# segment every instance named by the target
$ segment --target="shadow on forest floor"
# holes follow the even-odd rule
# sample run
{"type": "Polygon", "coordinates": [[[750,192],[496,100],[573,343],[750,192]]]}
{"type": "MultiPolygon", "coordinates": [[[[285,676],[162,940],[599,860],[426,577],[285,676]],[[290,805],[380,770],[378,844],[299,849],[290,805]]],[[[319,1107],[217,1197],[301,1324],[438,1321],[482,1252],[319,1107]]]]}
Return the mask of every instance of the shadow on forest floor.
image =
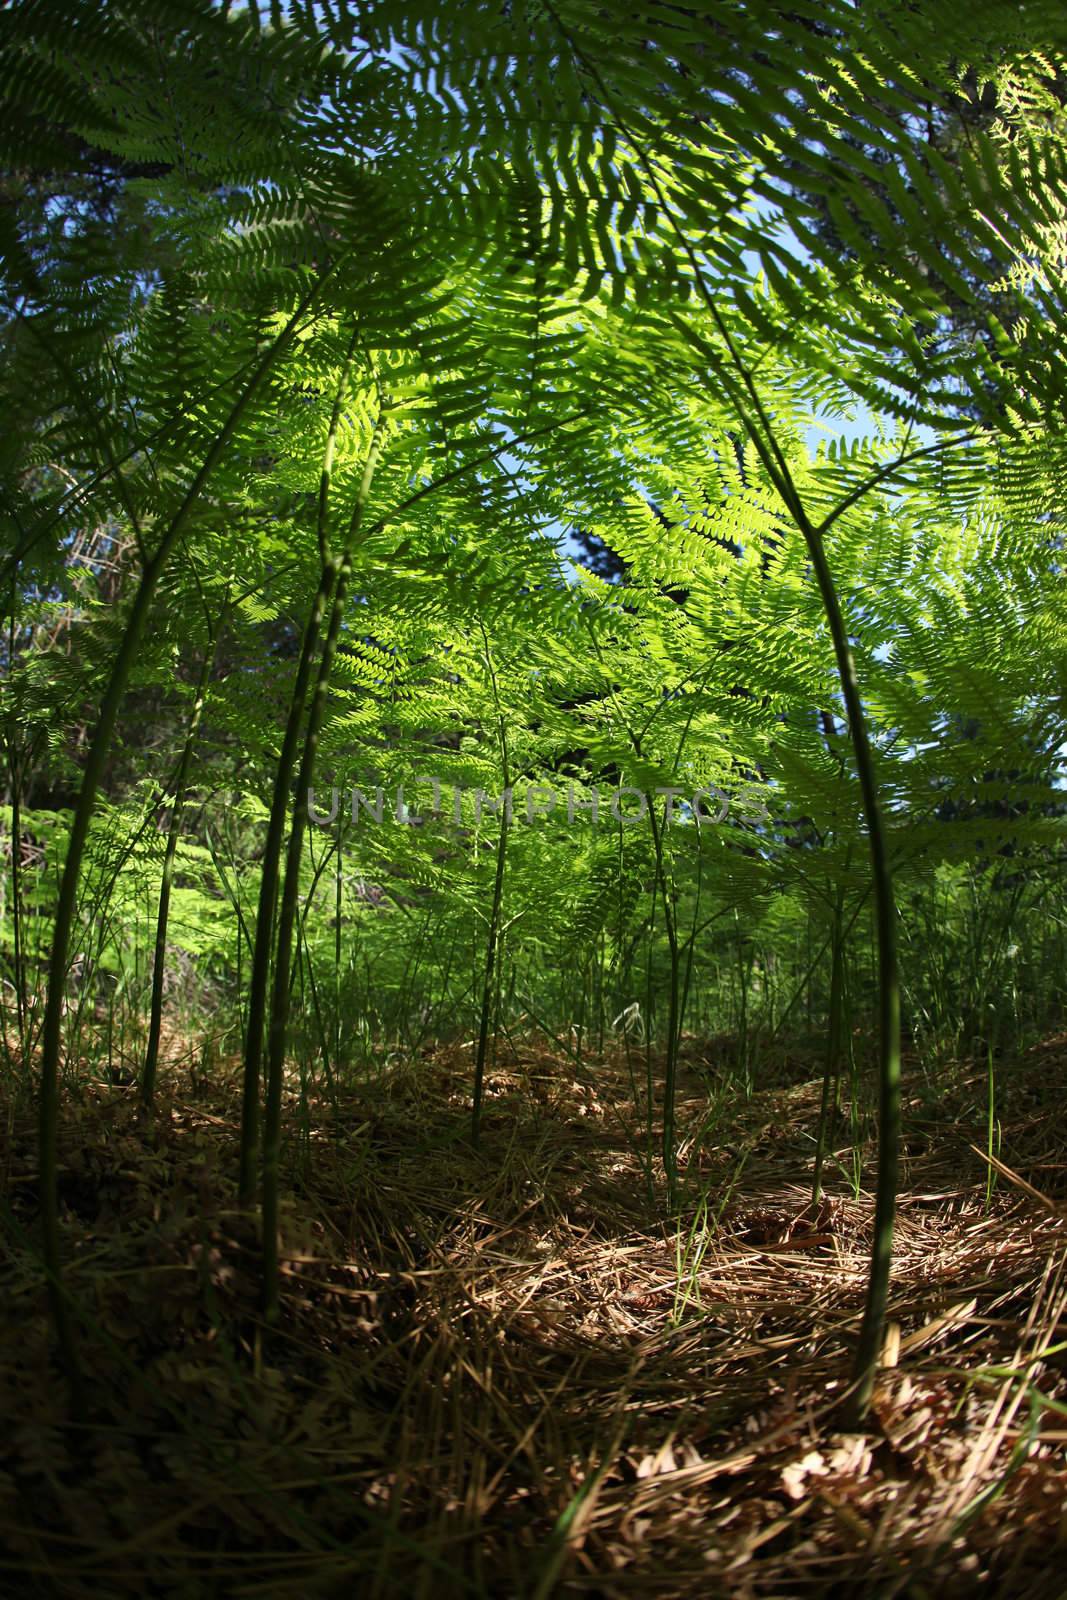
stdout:
{"type": "Polygon", "coordinates": [[[808,1205],[819,1092],[808,1057],[782,1058],[751,1097],[712,1078],[692,1064],[684,1071],[679,1120],[685,1193],[678,1219],[665,1220],[659,1160],[646,1160],[643,1115],[622,1056],[580,1065],[541,1043],[505,1049],[489,1078],[482,1150],[468,1146],[470,1049],[453,1045],[394,1068],[333,1104],[291,1105],[284,1318],[270,1331],[259,1322],[255,1221],[235,1208],[236,1086],[189,1090],[176,1072],[165,1083],[154,1141],[139,1127],[132,1091],[95,1085],[67,1103],[61,1155],[64,1245],[90,1389],[90,1426],[68,1427],[64,1391],[51,1365],[39,1265],[32,1116],[12,1107],[4,1158],[8,1251],[0,1326],[0,1398],[11,1425],[0,1447],[0,1588],[45,1597],[503,1596],[781,1596],[1049,1595],[1047,1569],[1064,1543],[1064,1257],[1067,1180],[1060,1129],[1067,1092],[1067,1040],[1058,1037],[997,1069],[1003,1169],[987,1206],[984,1071],[963,1066],[909,1102],[887,1353],[866,1434],[834,1431],[863,1299],[872,1202],[853,1188],[845,1133],[818,1208],[808,1205]]]}

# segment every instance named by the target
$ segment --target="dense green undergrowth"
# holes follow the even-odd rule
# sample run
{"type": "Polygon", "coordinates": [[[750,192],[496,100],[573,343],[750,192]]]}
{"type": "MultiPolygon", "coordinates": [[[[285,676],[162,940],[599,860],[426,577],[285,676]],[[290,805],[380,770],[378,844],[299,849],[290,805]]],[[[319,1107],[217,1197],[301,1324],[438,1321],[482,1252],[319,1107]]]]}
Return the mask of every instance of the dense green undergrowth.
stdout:
{"type": "Polygon", "coordinates": [[[43,1592],[450,1594],[849,1592],[875,1572],[886,1596],[971,1585],[1037,1594],[1033,1561],[1059,1530],[1062,1165],[1055,1146],[1067,1001],[1064,308],[1067,303],[1067,17],[1059,0],[931,0],[902,8],[838,1],[486,0],[14,0],[0,12],[0,1069],[11,1463],[0,1483],[11,1572],[43,1592]]]}

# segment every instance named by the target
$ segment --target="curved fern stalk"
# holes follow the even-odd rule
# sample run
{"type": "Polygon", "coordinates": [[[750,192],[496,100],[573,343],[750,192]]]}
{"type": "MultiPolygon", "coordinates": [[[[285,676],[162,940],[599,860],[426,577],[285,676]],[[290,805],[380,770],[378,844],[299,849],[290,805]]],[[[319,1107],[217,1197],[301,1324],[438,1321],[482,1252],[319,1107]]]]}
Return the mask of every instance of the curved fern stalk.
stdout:
{"type": "MultiPolygon", "coordinates": [[[[252,968],[244,1070],[239,1189],[241,1203],[248,1206],[254,1199],[259,1117],[259,1094],[274,928],[289,793],[314,656],[327,605],[333,600],[323,659],[328,651],[337,607],[338,565],[332,560],[326,564],[307,624],[282,747],[276,769],[271,812],[263,861],[252,968]]],[[[266,1092],[264,1112],[262,1189],[264,1306],[269,1318],[277,1312],[277,1250],[278,1172],[282,1071],[274,1069],[275,1039],[279,1011],[284,1012],[282,1062],[284,1067],[284,1033],[287,1023],[292,934],[298,880],[288,869],[304,809],[306,755],[318,696],[316,684],[300,768],[278,924],[273,995],[268,1039],[266,1092]]]]}
{"type": "Polygon", "coordinates": [[[326,525],[332,475],[343,402],[359,335],[354,332],[347,350],[330,417],[319,483],[317,522],[317,537],[322,567],[319,584],[306,622],[282,743],[275,769],[271,805],[261,870],[254,945],[251,960],[243,1075],[238,1188],[240,1205],[251,1206],[255,1194],[259,1133],[260,1084],[274,928],[287,808],[314,657],[323,620],[337,581],[337,566],[326,557],[326,525]]]}
{"type": "Polygon", "coordinates": [[[194,479],[143,571],[101,704],[97,724],[89,747],[73,818],[56,908],[42,1037],[39,1122],[40,1178],[44,1263],[48,1281],[50,1308],[76,1414],[84,1411],[84,1397],[80,1369],[62,1278],[58,1197],[58,1094],[62,1012],[78,887],[91,818],[110,747],[118,712],[139,648],[159,579],[175,546],[246,413],[293,338],[303,318],[320,291],[328,269],[305,294],[285,326],[260,359],[251,378],[230,411],[194,479]]]}
{"type": "MultiPolygon", "coordinates": [[[[668,1186],[668,1210],[673,1211],[677,1203],[678,1183],[676,1132],[677,1071],[694,957],[698,923],[703,867],[700,827],[696,831],[698,868],[692,930],[684,943],[679,937],[678,911],[673,878],[669,887],[664,872],[663,836],[655,816],[653,800],[649,795],[649,813],[661,890],[670,959],[670,986],[668,1008],[668,1036],[664,1078],[663,1162],[668,1186]],[[686,957],[684,980],[682,976],[683,951],[686,957]]],[[[672,777],[677,775],[696,709],[695,699],[680,733],[673,761],[672,777]]],[[[668,702],[661,699],[642,726],[640,737],[642,741],[668,702]]],[[[694,679],[703,687],[711,673],[710,667],[703,671],[696,669],[681,682],[694,679]]],[[[635,741],[635,748],[640,755],[640,742],[635,741]]],[[[665,803],[665,827],[669,803],[665,803]]],[[[714,916],[702,925],[710,926],[714,916]]]]}
{"type": "Polygon", "coordinates": [[[171,892],[177,848],[184,817],[187,780],[226,609],[224,604],[222,617],[208,625],[208,635],[185,741],[175,779],[157,910],[149,1030],[141,1083],[141,1101],[146,1114],[152,1116],[161,1029],[166,950],[171,892]]]}
{"type": "MultiPolygon", "coordinates": [[[[691,329],[684,329],[691,343],[709,358],[770,478],[804,537],[830,633],[859,781],[870,854],[877,945],[879,1010],[879,1089],[878,1150],[873,1238],[866,1300],[853,1371],[853,1385],[848,1401],[848,1423],[858,1429],[868,1409],[881,1351],[888,1297],[899,1163],[901,1046],[900,992],[893,879],[870,740],[847,628],[822,536],[881,474],[840,500],[817,527],[809,518],[754,381],[709,294],[706,302],[741,380],[742,392],[718,355],[691,329]]],[[[921,453],[900,456],[894,466],[921,453]]]]}
{"type": "Polygon", "coordinates": [[[471,1134],[472,1143],[477,1149],[480,1140],[485,1068],[499,943],[509,826],[509,814],[506,796],[510,788],[510,777],[505,724],[501,710],[497,680],[484,624],[480,624],[485,646],[485,657],[496,714],[504,796],[501,800],[500,824],[495,862],[494,883],[487,937],[482,999],[473,1086],[471,1134]]]}
{"type": "Polygon", "coordinates": [[[16,1003],[16,1017],[21,1061],[25,1064],[28,1038],[27,1017],[27,1001],[23,952],[21,852],[22,823],[21,816],[21,789],[22,781],[13,718],[8,737],[9,772],[11,791],[11,882],[12,910],[13,975],[16,1003]]]}
{"type": "MultiPolygon", "coordinates": [[[[330,678],[343,616],[354,551],[381,453],[385,428],[383,407],[372,435],[361,481],[342,552],[328,562],[328,570],[335,574],[331,611],[305,731],[293,816],[290,828],[279,914],[268,1044],[268,1066],[263,1138],[262,1203],[263,1237],[263,1301],[266,1320],[275,1321],[279,1315],[278,1236],[282,1090],[288,1028],[293,937],[299,894],[300,865],[307,818],[307,797],[312,785],[330,678]]],[[[325,521],[323,515],[322,534],[325,549],[325,521]]],[[[325,508],[326,485],[321,505],[325,508]]]]}
{"type": "Polygon", "coordinates": [[[901,1122],[901,1053],[900,986],[897,952],[896,912],[892,873],[869,734],[846,623],[822,539],[825,532],[859,496],[854,492],[838,503],[817,528],[809,518],[753,380],[712,301],[711,311],[750,398],[755,420],[718,360],[717,375],[730,387],[740,420],[805,540],[831,636],[859,781],[870,854],[877,945],[879,1010],[879,1087],[878,1150],[873,1238],[866,1300],[853,1370],[853,1387],[848,1400],[848,1423],[858,1428],[867,1413],[881,1351],[889,1288],[898,1175],[901,1122]]]}
{"type": "MultiPolygon", "coordinates": [[[[669,1212],[674,1212],[678,1197],[678,1174],[676,1136],[677,1069],[694,952],[695,930],[687,942],[688,958],[683,984],[681,969],[683,945],[679,938],[677,903],[673,876],[668,884],[663,846],[663,833],[656,818],[653,797],[648,795],[649,815],[662,898],[670,961],[670,984],[668,1002],[668,1031],[664,1078],[664,1099],[662,1149],[669,1212]]],[[[680,735],[674,761],[674,773],[678,769],[695,710],[695,701],[680,735]]],[[[640,739],[644,739],[652,723],[667,703],[661,699],[642,727],[640,739]]],[[[702,855],[698,854],[700,869],[694,913],[694,931],[699,908],[702,855]]],[[[703,682],[708,674],[691,674],[703,682]]],[[[668,800],[665,804],[664,828],[667,824],[668,800]]],[[[635,750],[641,755],[640,740],[635,740],[635,750]]],[[[697,828],[697,847],[699,852],[701,837],[697,828]]]]}
{"type": "MultiPolygon", "coordinates": [[[[857,492],[845,497],[816,528],[808,516],[755,385],[704,278],[699,260],[639,137],[612,106],[617,123],[636,153],[657,201],[694,274],[695,285],[725,345],[740,385],[717,353],[674,312],[669,314],[687,342],[709,359],[769,477],[804,537],[830,631],[857,769],[869,842],[877,933],[879,1006],[879,1135],[874,1232],[866,1302],[857,1349],[850,1400],[850,1421],[858,1426],[868,1408],[881,1348],[888,1296],[899,1159],[900,1121],[900,992],[896,942],[896,914],[892,878],[870,742],[848,633],[822,536],[859,496],[857,492]]],[[[578,49],[548,0],[545,7],[565,40],[584,65],[608,106],[612,101],[596,63],[578,49]]]]}

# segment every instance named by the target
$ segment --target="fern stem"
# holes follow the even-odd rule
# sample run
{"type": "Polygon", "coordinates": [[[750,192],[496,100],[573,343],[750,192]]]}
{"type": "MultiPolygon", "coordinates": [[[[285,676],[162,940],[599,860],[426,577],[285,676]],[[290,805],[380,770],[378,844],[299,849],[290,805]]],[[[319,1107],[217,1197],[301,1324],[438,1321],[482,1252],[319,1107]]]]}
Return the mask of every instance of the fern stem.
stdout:
{"type": "Polygon", "coordinates": [[[888,1296],[899,1162],[901,1049],[899,968],[897,956],[896,913],[891,867],[878,792],[878,782],[848,631],[823,541],[823,531],[836,521],[844,501],[816,528],[809,518],[752,377],[711,296],[706,302],[741,382],[742,394],[730,372],[702,338],[676,319],[698,349],[709,355],[765,468],[804,537],[830,633],[856,766],[870,853],[875,920],[879,1006],[879,1078],[878,1157],[873,1238],[867,1292],[849,1396],[847,1421],[857,1428],[867,1413],[880,1354],[888,1296]]]}
{"type": "Polygon", "coordinates": [[[485,649],[485,657],[496,713],[504,796],[501,801],[500,825],[496,855],[493,892],[487,936],[482,998],[472,1096],[472,1113],[471,1132],[472,1144],[477,1148],[480,1141],[484,1083],[502,912],[509,820],[507,795],[510,789],[510,778],[505,725],[500,705],[498,686],[486,631],[483,624],[481,628],[485,649]]]}
{"type": "Polygon", "coordinates": [[[149,1116],[153,1108],[161,1028],[166,949],[172,884],[178,842],[182,829],[188,773],[206,698],[207,686],[214,664],[220,628],[216,626],[211,630],[199,674],[193,708],[174,785],[157,910],[149,1027],[141,1084],[141,1102],[149,1116]]]}
{"type": "Polygon", "coordinates": [[[287,807],[314,656],[323,619],[336,579],[336,568],[331,562],[323,571],[305,627],[281,748],[275,770],[271,805],[262,861],[254,943],[250,962],[249,993],[243,1072],[238,1191],[240,1205],[248,1207],[254,1199],[259,1138],[259,1098],[275,913],[277,903],[287,807]]]}
{"type": "Polygon", "coordinates": [[[680,968],[681,958],[672,888],[667,876],[662,833],[655,813],[654,798],[650,793],[648,799],[650,821],[656,865],[656,876],[660,888],[670,960],[670,974],[665,1064],[662,1140],[662,1155],[667,1187],[668,1212],[673,1212],[677,1202],[678,1176],[676,1141],[676,1104],[677,1070],[680,1024],[680,968]]]}
{"type": "Polygon", "coordinates": [[[263,1262],[263,1301],[266,1320],[274,1321],[279,1313],[278,1256],[278,1233],[282,1091],[291,994],[290,979],[294,930],[299,894],[300,860],[305,830],[307,797],[312,781],[328,681],[343,613],[349,567],[345,562],[330,564],[330,571],[335,574],[331,612],[305,732],[292,818],[290,826],[279,910],[267,1055],[267,1085],[264,1110],[262,1180],[263,1262]]]}
{"type": "Polygon", "coordinates": [[[871,861],[877,943],[879,1018],[878,1158],[872,1247],[866,1300],[853,1369],[854,1390],[848,1404],[848,1421],[858,1428],[867,1413],[880,1355],[888,1300],[899,1163],[901,1049],[900,998],[894,890],[873,758],[848,634],[821,538],[804,515],[802,525],[831,632],[861,790],[871,861]]]}
{"type": "Polygon", "coordinates": [[[283,738],[275,771],[270,812],[262,862],[254,944],[249,975],[249,998],[244,1053],[238,1187],[240,1205],[251,1206],[255,1194],[259,1133],[260,1086],[274,928],[290,785],[297,758],[298,742],[321,625],[337,579],[337,566],[326,558],[326,536],[329,494],[342,406],[358,336],[353,332],[334,396],[320,473],[316,534],[322,564],[320,580],[305,627],[283,738]]]}
{"type": "MultiPolygon", "coordinates": [[[[717,352],[672,312],[672,319],[692,345],[708,356],[763,464],[805,538],[830,631],[859,778],[870,851],[877,934],[880,1041],[879,1078],[879,1134],[874,1235],[865,1308],[857,1349],[850,1419],[858,1423],[868,1409],[882,1338],[888,1293],[899,1156],[900,1120],[900,997],[896,942],[896,916],[891,869],[879,802],[877,779],[847,630],[823,544],[823,536],[841,514],[887,474],[881,473],[843,498],[817,529],[808,518],[754,381],[726,325],[701,270],[701,263],[639,138],[615,110],[616,122],[636,150],[653,192],[693,269],[696,287],[740,377],[743,394],[717,352]],[[746,393],[756,416],[750,416],[746,393]]],[[[609,104],[611,99],[596,64],[578,50],[550,1],[544,7],[609,104]]]]}
{"type": "Polygon", "coordinates": [[[843,911],[844,891],[840,888],[835,902],[831,941],[831,977],[827,1044],[817,1132],[811,1203],[813,1207],[818,1205],[822,1191],[822,1177],[827,1139],[831,1134],[837,1108],[836,1089],[840,1068],[840,1048],[843,1025],[843,911]]]}
{"type": "Polygon", "coordinates": [[[479,1028],[473,1084],[471,1134],[472,1144],[477,1148],[480,1142],[485,1070],[488,1048],[505,874],[508,831],[507,803],[502,800],[500,825],[496,855],[493,893],[487,938],[479,1028]]]}
{"type": "Polygon", "coordinates": [[[279,1276],[278,1231],[282,1093],[288,1028],[293,935],[299,895],[300,864],[307,817],[307,800],[313,781],[330,677],[341,626],[355,546],[381,452],[384,428],[380,414],[370,445],[343,553],[328,564],[327,570],[334,575],[331,611],[304,736],[294,811],[289,835],[279,915],[268,1045],[268,1067],[264,1122],[262,1188],[263,1256],[263,1305],[267,1322],[275,1321],[279,1313],[279,1276]]]}
{"type": "MultiPolygon", "coordinates": [[[[26,1071],[28,1047],[25,980],[23,953],[21,855],[21,791],[22,775],[18,754],[17,726],[12,698],[12,709],[8,727],[7,749],[11,790],[11,882],[12,904],[13,970],[16,1000],[16,1013],[20,1052],[20,1069],[26,1071]]],[[[13,579],[8,649],[9,689],[14,675],[17,599],[16,587],[13,579]]]]}

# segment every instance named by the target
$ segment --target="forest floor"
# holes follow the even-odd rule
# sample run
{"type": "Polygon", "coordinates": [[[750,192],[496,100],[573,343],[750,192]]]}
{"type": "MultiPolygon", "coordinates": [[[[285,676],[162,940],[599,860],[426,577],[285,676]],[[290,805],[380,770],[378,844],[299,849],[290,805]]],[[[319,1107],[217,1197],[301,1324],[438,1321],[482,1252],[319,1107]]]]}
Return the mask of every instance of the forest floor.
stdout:
{"type": "Polygon", "coordinates": [[[690,1043],[680,1105],[685,1193],[678,1222],[666,1223],[658,1160],[649,1183],[640,1112],[622,1053],[583,1064],[543,1042],[500,1043],[479,1153],[467,1143],[471,1049],[457,1044],[390,1067],[338,1103],[290,1105],[283,1320],[268,1331],[259,1320],[255,1223],[235,1205],[236,1062],[224,1061],[210,1085],[175,1063],[164,1081],[154,1138],[138,1122],[134,1090],[94,1083],[66,1097],[61,1152],[64,1251],[90,1397],[88,1425],[73,1428],[50,1351],[39,1260],[33,1108],[7,1109],[2,1164],[6,1257],[0,1276],[0,1594],[66,1597],[364,1597],[724,1596],[1060,1596],[1067,1549],[1067,1169],[1062,1132],[1067,1093],[1067,1036],[997,1065],[1002,1169],[987,1197],[985,1070],[961,1064],[930,1082],[912,1060],[887,1351],[866,1432],[842,1434],[837,1416],[862,1308],[871,1217],[869,1149],[857,1199],[845,1129],[818,1208],[808,1206],[819,1093],[816,1050],[776,1050],[749,1096],[708,1073],[716,1051],[690,1043]]]}

